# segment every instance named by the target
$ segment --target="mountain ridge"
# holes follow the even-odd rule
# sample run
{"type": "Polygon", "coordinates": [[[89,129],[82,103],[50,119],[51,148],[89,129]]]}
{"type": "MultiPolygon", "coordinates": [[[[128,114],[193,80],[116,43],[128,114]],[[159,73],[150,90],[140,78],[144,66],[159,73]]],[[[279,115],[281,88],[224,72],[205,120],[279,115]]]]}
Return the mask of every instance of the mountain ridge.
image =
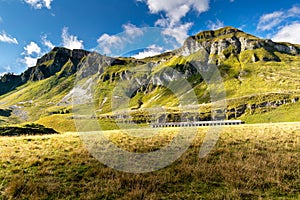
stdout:
{"type": "MultiPolygon", "coordinates": [[[[222,64],[224,60],[228,59],[232,54],[236,56],[247,50],[253,50],[263,48],[272,53],[271,58],[266,57],[258,58],[254,53],[251,59],[254,63],[260,60],[267,61],[281,61],[272,52],[276,51],[292,55],[296,55],[300,54],[300,45],[288,43],[274,42],[269,39],[261,39],[250,34],[248,34],[236,28],[228,26],[214,31],[212,30],[202,31],[195,35],[188,37],[184,43],[179,49],[164,53],[153,57],[160,57],[165,54],[175,55],[178,54],[186,56],[196,52],[203,47],[209,55],[209,63],[218,65],[222,64]]],[[[78,70],[77,66],[82,58],[93,52],[82,49],[77,49],[71,50],[64,47],[55,47],[49,52],[38,59],[36,65],[29,68],[19,75],[15,75],[11,73],[4,74],[0,79],[0,96],[19,86],[29,81],[35,81],[42,80],[51,76],[60,71],[64,65],[69,61],[74,65],[65,70],[66,75],[70,75],[74,73],[78,70]],[[3,89],[4,84],[11,82],[17,83],[7,90],[3,89]]],[[[145,59],[134,59],[143,61],[145,59]]],[[[118,57],[113,59],[118,60],[118,57]]]]}
{"type": "MultiPolygon", "coordinates": [[[[193,104],[209,104],[210,98],[209,89],[204,80],[193,65],[193,59],[200,56],[199,52],[206,52],[204,61],[208,67],[215,65],[221,73],[228,99],[227,117],[234,118],[255,114],[254,110],[265,110],[269,111],[272,107],[276,108],[282,105],[296,103],[299,99],[298,91],[300,87],[298,75],[300,46],[286,43],[276,43],[265,39],[261,39],[231,27],[226,27],[215,31],[205,31],[188,38],[181,48],[155,56],[142,59],[126,58],[114,58],[79,49],[72,50],[61,47],[56,47],[42,57],[38,59],[36,66],[29,68],[20,75],[6,74],[0,80],[0,109],[17,119],[29,119],[34,121],[44,117],[49,117],[61,113],[72,113],[72,92],[74,92],[76,77],[80,76],[84,82],[90,79],[96,79],[96,107],[99,113],[105,115],[110,112],[114,88],[118,87],[118,83],[134,80],[137,86],[131,94],[126,94],[130,100],[130,108],[141,110],[155,106],[174,107],[179,105],[175,95],[165,87],[165,83],[183,78],[187,80],[199,100],[193,104]],[[137,67],[140,71],[135,71],[137,67]]],[[[201,119],[211,120],[211,114],[209,110],[202,112],[201,119]]]]}
{"type": "Polygon", "coordinates": [[[267,61],[280,61],[278,57],[273,52],[279,52],[294,55],[298,55],[300,52],[300,46],[298,45],[287,43],[276,43],[269,39],[262,39],[246,33],[238,29],[231,27],[225,27],[215,31],[204,31],[199,33],[194,36],[189,37],[185,42],[183,46],[184,55],[190,54],[198,50],[203,47],[207,51],[210,56],[209,63],[212,63],[218,65],[224,60],[228,59],[232,55],[237,56],[248,50],[254,50],[262,48],[266,50],[272,54],[271,57],[265,57],[260,58],[254,53],[251,59],[253,63],[260,60],[267,61]]]}

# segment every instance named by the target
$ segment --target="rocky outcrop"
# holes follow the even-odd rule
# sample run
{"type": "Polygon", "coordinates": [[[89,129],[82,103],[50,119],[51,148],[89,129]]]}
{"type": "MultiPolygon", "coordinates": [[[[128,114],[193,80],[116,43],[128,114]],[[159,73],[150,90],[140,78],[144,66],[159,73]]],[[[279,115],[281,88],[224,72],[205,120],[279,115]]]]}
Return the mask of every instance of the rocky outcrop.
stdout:
{"type": "MultiPolygon", "coordinates": [[[[249,50],[253,50],[262,48],[271,53],[275,52],[279,52],[287,54],[295,55],[300,54],[300,48],[295,45],[291,44],[280,43],[276,43],[271,40],[260,39],[254,36],[245,33],[237,29],[230,27],[226,27],[216,31],[205,31],[198,34],[194,36],[189,37],[185,42],[183,46],[178,50],[179,54],[183,56],[187,56],[196,52],[202,49],[206,54],[207,59],[209,63],[216,64],[218,65],[231,56],[237,56],[243,52],[249,50]]],[[[257,57],[251,60],[256,62],[260,60],[265,61],[280,61],[278,57],[274,55],[270,58],[263,57],[261,58],[257,57]]]]}
{"type": "Polygon", "coordinates": [[[42,64],[52,60],[56,60],[56,62],[61,61],[63,61],[58,59],[61,58],[59,59],[63,58],[70,57],[72,51],[68,49],[60,47],[54,47],[51,51],[43,56],[39,59],[37,61],[36,66],[38,66],[42,65],[42,64]]]}
{"type": "Polygon", "coordinates": [[[0,95],[4,94],[11,91],[25,83],[29,81],[39,81],[45,79],[54,75],[60,71],[60,77],[64,76],[68,76],[75,73],[78,69],[78,65],[82,59],[90,53],[90,52],[83,50],[71,50],[61,47],[55,47],[52,51],[37,60],[36,66],[31,67],[19,75],[15,75],[10,73],[3,75],[0,79],[0,95]],[[64,66],[69,62],[70,62],[68,66],[64,66]]]}
{"type": "Polygon", "coordinates": [[[90,52],[83,50],[71,50],[61,47],[55,47],[51,52],[43,56],[42,58],[38,59],[37,64],[36,66],[32,68],[32,71],[29,80],[34,81],[41,80],[49,77],[52,76],[58,72],[62,71],[60,77],[65,76],[69,76],[73,74],[78,70],[77,67],[81,60],[83,58],[89,54],[90,52]],[[67,67],[64,70],[63,67],[68,63],[67,67]]]}
{"type": "Polygon", "coordinates": [[[247,111],[250,115],[255,113],[256,112],[262,113],[267,112],[280,106],[288,104],[295,103],[299,101],[299,98],[297,97],[292,99],[286,100],[287,99],[273,101],[271,102],[265,102],[253,104],[247,104],[241,105],[235,108],[233,108],[227,111],[227,119],[235,119],[243,115],[244,115],[247,111]]]}
{"type": "Polygon", "coordinates": [[[6,74],[1,77],[0,78],[0,95],[1,95],[13,90],[24,83],[24,82],[21,77],[21,76],[10,73],[6,74]]]}
{"type": "Polygon", "coordinates": [[[299,101],[299,97],[292,97],[290,98],[280,99],[272,101],[267,101],[249,104],[243,104],[232,107],[229,107],[225,110],[217,110],[213,113],[212,110],[203,108],[204,112],[198,112],[198,107],[196,106],[195,112],[190,111],[188,112],[173,111],[169,112],[160,112],[161,110],[142,109],[138,111],[133,111],[122,113],[122,112],[112,115],[103,115],[98,118],[110,118],[115,120],[120,123],[131,123],[133,122],[138,124],[143,123],[158,123],[181,122],[209,121],[214,120],[231,120],[236,119],[240,117],[245,114],[249,114],[250,115],[257,112],[262,113],[275,109],[283,105],[291,104],[295,103],[299,101]]]}
{"type": "Polygon", "coordinates": [[[284,53],[294,55],[296,55],[300,53],[300,49],[296,46],[288,43],[276,43],[271,40],[266,40],[262,41],[264,42],[263,44],[268,46],[269,48],[269,50],[273,50],[284,53]]]}

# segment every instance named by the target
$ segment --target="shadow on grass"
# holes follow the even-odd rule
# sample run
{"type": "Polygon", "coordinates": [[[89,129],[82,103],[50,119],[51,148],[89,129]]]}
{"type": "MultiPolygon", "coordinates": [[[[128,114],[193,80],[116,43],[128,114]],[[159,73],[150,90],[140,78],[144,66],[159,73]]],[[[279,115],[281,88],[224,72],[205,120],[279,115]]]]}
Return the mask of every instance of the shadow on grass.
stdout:
{"type": "Polygon", "coordinates": [[[23,126],[10,126],[0,127],[0,136],[12,136],[31,135],[35,135],[52,134],[57,134],[58,132],[51,128],[47,128],[42,125],[36,124],[27,124],[23,126]]]}

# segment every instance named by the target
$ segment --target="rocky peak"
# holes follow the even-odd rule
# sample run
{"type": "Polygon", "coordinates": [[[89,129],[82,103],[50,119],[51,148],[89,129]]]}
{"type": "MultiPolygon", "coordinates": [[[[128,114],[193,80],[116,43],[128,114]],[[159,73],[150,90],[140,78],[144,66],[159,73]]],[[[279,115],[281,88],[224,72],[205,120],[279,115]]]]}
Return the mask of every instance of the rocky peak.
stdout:
{"type": "Polygon", "coordinates": [[[1,76],[0,77],[0,95],[4,94],[14,89],[23,83],[22,82],[20,75],[16,75],[12,73],[8,73],[1,76]]]}
{"type": "Polygon", "coordinates": [[[72,51],[68,49],[61,47],[54,47],[53,50],[43,56],[39,59],[38,58],[36,66],[38,66],[46,62],[57,59],[58,58],[67,57],[71,57],[71,55],[72,51]]]}
{"type": "Polygon", "coordinates": [[[72,50],[62,47],[54,47],[53,50],[46,54],[38,60],[36,66],[42,65],[44,63],[53,60],[59,61],[71,59],[73,62],[73,60],[78,62],[79,61],[85,56],[86,56],[91,52],[85,51],[87,50],[77,49],[72,50]]]}
{"type": "MultiPolygon", "coordinates": [[[[271,54],[273,56],[266,58],[262,57],[258,59],[251,59],[255,62],[260,60],[267,61],[280,61],[278,57],[273,52],[279,52],[287,54],[295,55],[300,54],[300,48],[299,46],[287,43],[276,43],[271,40],[267,39],[261,39],[254,36],[246,33],[238,29],[231,27],[225,27],[215,31],[205,31],[201,32],[194,36],[189,37],[185,42],[182,48],[179,49],[179,55],[187,56],[196,52],[203,48],[207,52],[209,60],[209,63],[220,64],[225,60],[232,56],[238,57],[242,52],[249,50],[254,50],[262,48],[271,54]]],[[[254,52],[252,57],[257,57],[254,52]]]]}
{"type": "Polygon", "coordinates": [[[20,75],[7,74],[0,78],[0,95],[4,94],[29,81],[37,81],[45,79],[54,75],[59,72],[59,78],[64,76],[68,76],[72,74],[76,73],[79,64],[82,59],[90,53],[90,52],[84,50],[78,49],[72,50],[62,47],[55,47],[48,53],[43,56],[37,60],[36,66],[31,67],[26,70],[20,75]]]}
{"type": "Polygon", "coordinates": [[[73,60],[80,61],[81,59],[91,53],[88,51],[87,51],[80,49],[74,49],[71,53],[71,58],[70,56],[71,60],[73,60]]]}
{"type": "Polygon", "coordinates": [[[88,55],[90,52],[84,50],[78,49],[72,50],[62,47],[54,47],[53,50],[39,59],[38,60],[36,66],[32,68],[29,79],[33,81],[40,80],[47,78],[62,70],[62,69],[66,63],[70,62],[71,66],[69,64],[69,68],[65,70],[64,75],[70,75],[76,72],[77,66],[82,58],[88,55]]]}
{"type": "Polygon", "coordinates": [[[242,33],[244,32],[240,30],[229,26],[230,27],[225,27],[218,30],[212,31],[213,30],[205,31],[201,32],[194,36],[190,36],[194,39],[197,40],[206,40],[216,38],[223,36],[229,35],[232,34],[234,35],[238,33],[242,33]]]}

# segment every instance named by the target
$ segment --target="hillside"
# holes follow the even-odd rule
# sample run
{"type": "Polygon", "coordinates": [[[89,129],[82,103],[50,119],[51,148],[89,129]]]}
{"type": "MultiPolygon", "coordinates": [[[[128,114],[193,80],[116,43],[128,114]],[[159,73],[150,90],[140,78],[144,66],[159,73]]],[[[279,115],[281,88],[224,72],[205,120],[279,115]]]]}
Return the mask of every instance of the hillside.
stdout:
{"type": "Polygon", "coordinates": [[[52,51],[40,58],[35,66],[28,69],[20,75],[7,74],[0,78],[0,123],[5,124],[29,122],[37,122],[63,131],[74,130],[73,115],[73,100],[76,105],[88,104],[95,109],[97,117],[104,124],[104,129],[116,127],[115,122],[131,121],[143,124],[153,121],[208,120],[218,117],[229,119],[242,119],[248,123],[259,122],[297,121],[299,117],[300,78],[300,45],[285,43],[278,43],[253,36],[231,27],[227,27],[214,31],[205,31],[193,36],[189,37],[181,48],[156,56],[138,60],[133,58],[111,58],[96,53],[83,50],[71,50],[56,46],[52,51]],[[220,109],[221,117],[212,112],[213,102],[223,100],[226,96],[226,103],[216,109],[220,109]],[[210,83],[215,74],[219,74],[222,80],[213,79],[220,82],[210,83]],[[215,87],[223,83],[224,91],[215,87]],[[78,94],[80,98],[72,98],[78,94]],[[125,106],[126,101],[130,106],[125,106]]]}

